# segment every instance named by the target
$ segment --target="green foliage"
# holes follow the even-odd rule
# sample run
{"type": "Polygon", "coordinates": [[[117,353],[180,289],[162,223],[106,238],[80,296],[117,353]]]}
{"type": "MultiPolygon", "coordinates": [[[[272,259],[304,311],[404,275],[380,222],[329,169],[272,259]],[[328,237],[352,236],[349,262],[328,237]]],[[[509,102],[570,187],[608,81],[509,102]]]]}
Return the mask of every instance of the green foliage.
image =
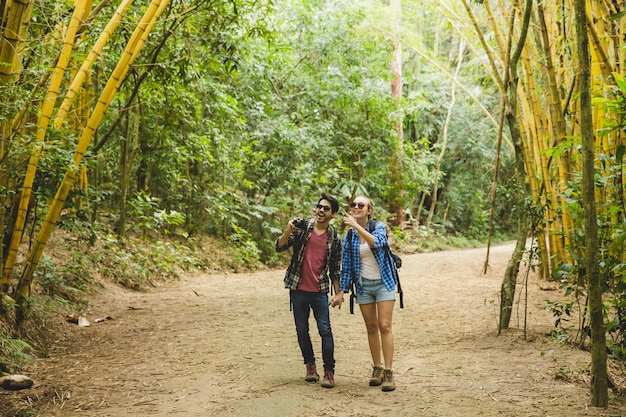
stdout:
{"type": "Polygon", "coordinates": [[[259,250],[250,233],[243,229],[231,224],[234,232],[229,236],[228,240],[235,242],[237,246],[235,264],[244,266],[248,268],[253,268],[257,266],[259,259],[259,250]]]}
{"type": "MultiPolygon", "coordinates": [[[[30,344],[23,340],[13,338],[0,327],[0,368],[8,371],[12,373],[24,368],[34,362],[34,357],[29,353],[33,350],[30,344]]],[[[2,375],[2,371],[0,369],[0,375],[2,375]]]]}
{"type": "Polygon", "coordinates": [[[95,283],[90,271],[93,267],[83,253],[76,251],[69,252],[61,265],[57,266],[49,256],[43,256],[41,261],[37,270],[37,277],[41,284],[43,294],[52,297],[73,302],[80,301],[85,294],[95,283]]]}
{"type": "Polygon", "coordinates": [[[574,301],[569,301],[564,303],[556,301],[551,301],[545,300],[542,305],[543,308],[548,310],[552,313],[555,318],[555,323],[554,325],[555,329],[555,333],[560,335],[559,338],[562,338],[564,333],[565,324],[569,322],[570,318],[575,307],[574,301]]]}
{"type": "Polygon", "coordinates": [[[159,207],[159,199],[153,197],[144,191],[137,192],[134,199],[129,202],[129,206],[133,209],[131,213],[134,217],[135,221],[135,227],[143,231],[160,231],[165,233],[169,233],[169,228],[183,226],[185,222],[185,215],[176,211],[172,210],[168,212],[166,210],[159,207]]]}

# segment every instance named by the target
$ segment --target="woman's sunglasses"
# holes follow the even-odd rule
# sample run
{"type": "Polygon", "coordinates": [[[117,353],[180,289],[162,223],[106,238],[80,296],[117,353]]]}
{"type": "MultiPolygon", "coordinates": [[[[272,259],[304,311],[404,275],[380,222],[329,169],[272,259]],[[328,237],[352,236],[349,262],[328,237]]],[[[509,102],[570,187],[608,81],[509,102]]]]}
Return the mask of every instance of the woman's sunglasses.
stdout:
{"type": "Polygon", "coordinates": [[[359,207],[357,208],[361,209],[365,207],[365,204],[361,202],[356,203],[354,202],[350,204],[350,207],[352,208],[359,207]]]}
{"type": "Polygon", "coordinates": [[[331,209],[331,207],[326,205],[318,204],[316,206],[317,210],[322,209],[326,212],[330,211],[331,209]]]}

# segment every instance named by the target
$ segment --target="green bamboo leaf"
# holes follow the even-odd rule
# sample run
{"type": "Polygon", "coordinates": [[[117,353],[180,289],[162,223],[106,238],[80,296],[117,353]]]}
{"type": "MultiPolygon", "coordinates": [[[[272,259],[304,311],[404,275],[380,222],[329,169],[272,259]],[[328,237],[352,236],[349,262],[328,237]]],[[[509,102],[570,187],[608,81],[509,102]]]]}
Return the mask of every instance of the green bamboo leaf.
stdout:
{"type": "Polygon", "coordinates": [[[618,73],[613,73],[613,75],[615,79],[617,85],[624,94],[626,94],[626,82],[625,77],[618,73]]]}
{"type": "Polygon", "coordinates": [[[625,150],[625,146],[622,144],[620,144],[617,146],[615,158],[616,156],[616,161],[618,164],[622,164],[624,154],[625,150]]]}

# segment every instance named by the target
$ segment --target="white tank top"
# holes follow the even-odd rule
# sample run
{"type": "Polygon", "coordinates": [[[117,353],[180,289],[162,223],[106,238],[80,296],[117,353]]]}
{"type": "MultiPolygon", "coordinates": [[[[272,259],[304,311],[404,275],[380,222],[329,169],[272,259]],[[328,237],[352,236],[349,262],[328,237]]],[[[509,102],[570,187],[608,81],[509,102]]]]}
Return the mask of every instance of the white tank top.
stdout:
{"type": "Polygon", "coordinates": [[[361,271],[361,278],[372,280],[381,280],[381,275],[379,266],[368,244],[366,243],[360,245],[359,249],[360,253],[361,271]]]}

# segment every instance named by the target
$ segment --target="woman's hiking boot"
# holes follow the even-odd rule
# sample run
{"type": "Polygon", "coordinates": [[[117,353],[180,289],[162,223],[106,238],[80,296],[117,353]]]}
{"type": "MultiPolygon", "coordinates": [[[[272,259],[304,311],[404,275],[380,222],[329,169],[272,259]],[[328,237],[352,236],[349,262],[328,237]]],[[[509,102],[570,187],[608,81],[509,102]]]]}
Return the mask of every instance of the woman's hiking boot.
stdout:
{"type": "Polygon", "coordinates": [[[395,390],[395,385],[393,377],[393,371],[390,369],[384,369],[383,376],[382,386],[381,388],[383,392],[387,392],[395,390]]]}
{"type": "Polygon", "coordinates": [[[374,365],[373,368],[372,375],[369,381],[369,385],[372,386],[380,386],[383,382],[383,377],[384,369],[382,366],[374,365]]]}
{"type": "Polygon", "coordinates": [[[305,381],[310,382],[315,382],[319,381],[319,376],[316,370],[316,365],[314,364],[306,364],[306,372],[305,381]]]}

